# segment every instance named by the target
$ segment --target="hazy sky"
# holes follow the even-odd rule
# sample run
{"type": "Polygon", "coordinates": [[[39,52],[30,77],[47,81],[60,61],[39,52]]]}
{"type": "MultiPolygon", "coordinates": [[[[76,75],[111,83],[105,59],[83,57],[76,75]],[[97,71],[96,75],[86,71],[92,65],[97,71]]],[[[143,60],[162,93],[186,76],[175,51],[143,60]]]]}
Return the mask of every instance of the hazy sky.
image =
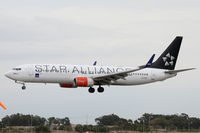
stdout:
{"type": "Polygon", "coordinates": [[[172,114],[185,112],[191,116],[200,117],[200,108],[199,104],[200,98],[199,76],[200,58],[200,0],[169,0],[165,1],[157,0],[103,0],[99,1],[89,0],[8,0],[5,1],[0,1],[0,58],[1,62],[0,77],[0,101],[4,102],[8,109],[7,112],[0,108],[0,118],[15,113],[32,114],[47,117],[53,116],[62,118],[66,116],[69,117],[72,123],[94,123],[94,119],[100,116],[114,113],[124,118],[130,118],[134,120],[141,116],[145,112],[149,113],[172,114]],[[184,36],[176,69],[195,67],[196,70],[179,74],[177,77],[161,82],[139,86],[121,87],[112,86],[110,87],[105,86],[105,92],[101,94],[97,93],[91,94],[88,93],[88,88],[70,88],[62,89],[56,84],[27,84],[27,89],[23,92],[20,85],[15,83],[4,76],[4,73],[13,67],[21,64],[38,63],[86,64],[92,64],[96,59],[99,65],[132,66],[142,65],[155,53],[157,58],[177,35],[184,36]]]}

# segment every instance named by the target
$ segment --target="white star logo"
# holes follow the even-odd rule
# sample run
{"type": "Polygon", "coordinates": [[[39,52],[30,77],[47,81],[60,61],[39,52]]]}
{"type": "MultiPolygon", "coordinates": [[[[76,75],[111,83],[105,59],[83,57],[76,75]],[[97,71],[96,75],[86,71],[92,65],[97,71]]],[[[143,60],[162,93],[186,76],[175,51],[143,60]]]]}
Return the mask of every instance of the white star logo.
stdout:
{"type": "Polygon", "coordinates": [[[176,58],[171,55],[170,54],[169,52],[165,57],[162,57],[165,64],[165,66],[173,66],[174,64],[174,59],[176,58]]]}

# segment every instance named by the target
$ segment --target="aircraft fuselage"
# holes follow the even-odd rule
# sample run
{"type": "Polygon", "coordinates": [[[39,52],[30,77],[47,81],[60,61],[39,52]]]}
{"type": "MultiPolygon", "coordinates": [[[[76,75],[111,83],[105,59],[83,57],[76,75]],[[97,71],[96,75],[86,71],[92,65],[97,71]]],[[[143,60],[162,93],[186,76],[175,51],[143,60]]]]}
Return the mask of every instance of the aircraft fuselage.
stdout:
{"type": "MultiPolygon", "coordinates": [[[[73,65],[53,64],[26,64],[28,65],[23,65],[16,67],[12,70],[7,73],[6,74],[7,77],[16,81],[35,83],[60,83],[73,84],[74,80],[74,78],[79,77],[90,77],[101,76],[114,73],[121,72],[133,69],[135,68],[130,67],[120,67],[104,66],[100,66],[78,65],[73,65]]],[[[164,73],[164,70],[160,69],[148,68],[147,68],[134,72],[128,73],[128,76],[124,79],[120,79],[111,82],[111,85],[136,85],[149,83],[159,81],[161,81],[171,77],[176,76],[176,74],[173,75],[164,73]]],[[[98,85],[96,82],[94,85],[98,85]]]]}

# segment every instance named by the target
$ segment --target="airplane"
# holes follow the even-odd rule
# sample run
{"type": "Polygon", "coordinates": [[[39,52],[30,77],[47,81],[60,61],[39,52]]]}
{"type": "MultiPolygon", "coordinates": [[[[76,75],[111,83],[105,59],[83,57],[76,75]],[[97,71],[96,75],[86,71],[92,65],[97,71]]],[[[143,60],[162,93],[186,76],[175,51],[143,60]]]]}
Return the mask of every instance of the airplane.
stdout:
{"type": "Polygon", "coordinates": [[[26,89],[25,83],[55,83],[60,85],[60,87],[66,88],[89,87],[88,92],[92,93],[96,92],[93,86],[98,85],[97,91],[100,93],[104,92],[104,88],[101,86],[109,85],[107,86],[114,85],[127,86],[144,84],[151,83],[159,81],[163,81],[169,78],[174,77],[180,72],[191,70],[196,68],[182,69],[174,70],[177,61],[180,48],[182,41],[183,36],[177,36],[167,48],[154,63],[153,61],[155,54],[149,60],[146,65],[142,65],[137,67],[125,67],[103,66],[96,66],[96,62],[92,65],[75,65],[53,64],[30,64],[20,65],[5,73],[5,76],[13,80],[17,83],[22,84],[22,90],[26,89]]]}
{"type": "Polygon", "coordinates": [[[0,102],[0,106],[5,110],[7,110],[7,109],[2,102],[0,102]]]}

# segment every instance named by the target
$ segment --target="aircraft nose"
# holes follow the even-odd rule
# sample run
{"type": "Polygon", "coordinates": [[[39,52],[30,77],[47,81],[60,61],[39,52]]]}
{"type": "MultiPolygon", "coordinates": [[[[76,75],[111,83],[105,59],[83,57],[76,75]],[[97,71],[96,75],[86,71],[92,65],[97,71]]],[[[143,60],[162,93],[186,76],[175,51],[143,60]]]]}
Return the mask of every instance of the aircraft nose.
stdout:
{"type": "Polygon", "coordinates": [[[4,74],[7,78],[11,78],[11,72],[7,72],[4,74]]]}

